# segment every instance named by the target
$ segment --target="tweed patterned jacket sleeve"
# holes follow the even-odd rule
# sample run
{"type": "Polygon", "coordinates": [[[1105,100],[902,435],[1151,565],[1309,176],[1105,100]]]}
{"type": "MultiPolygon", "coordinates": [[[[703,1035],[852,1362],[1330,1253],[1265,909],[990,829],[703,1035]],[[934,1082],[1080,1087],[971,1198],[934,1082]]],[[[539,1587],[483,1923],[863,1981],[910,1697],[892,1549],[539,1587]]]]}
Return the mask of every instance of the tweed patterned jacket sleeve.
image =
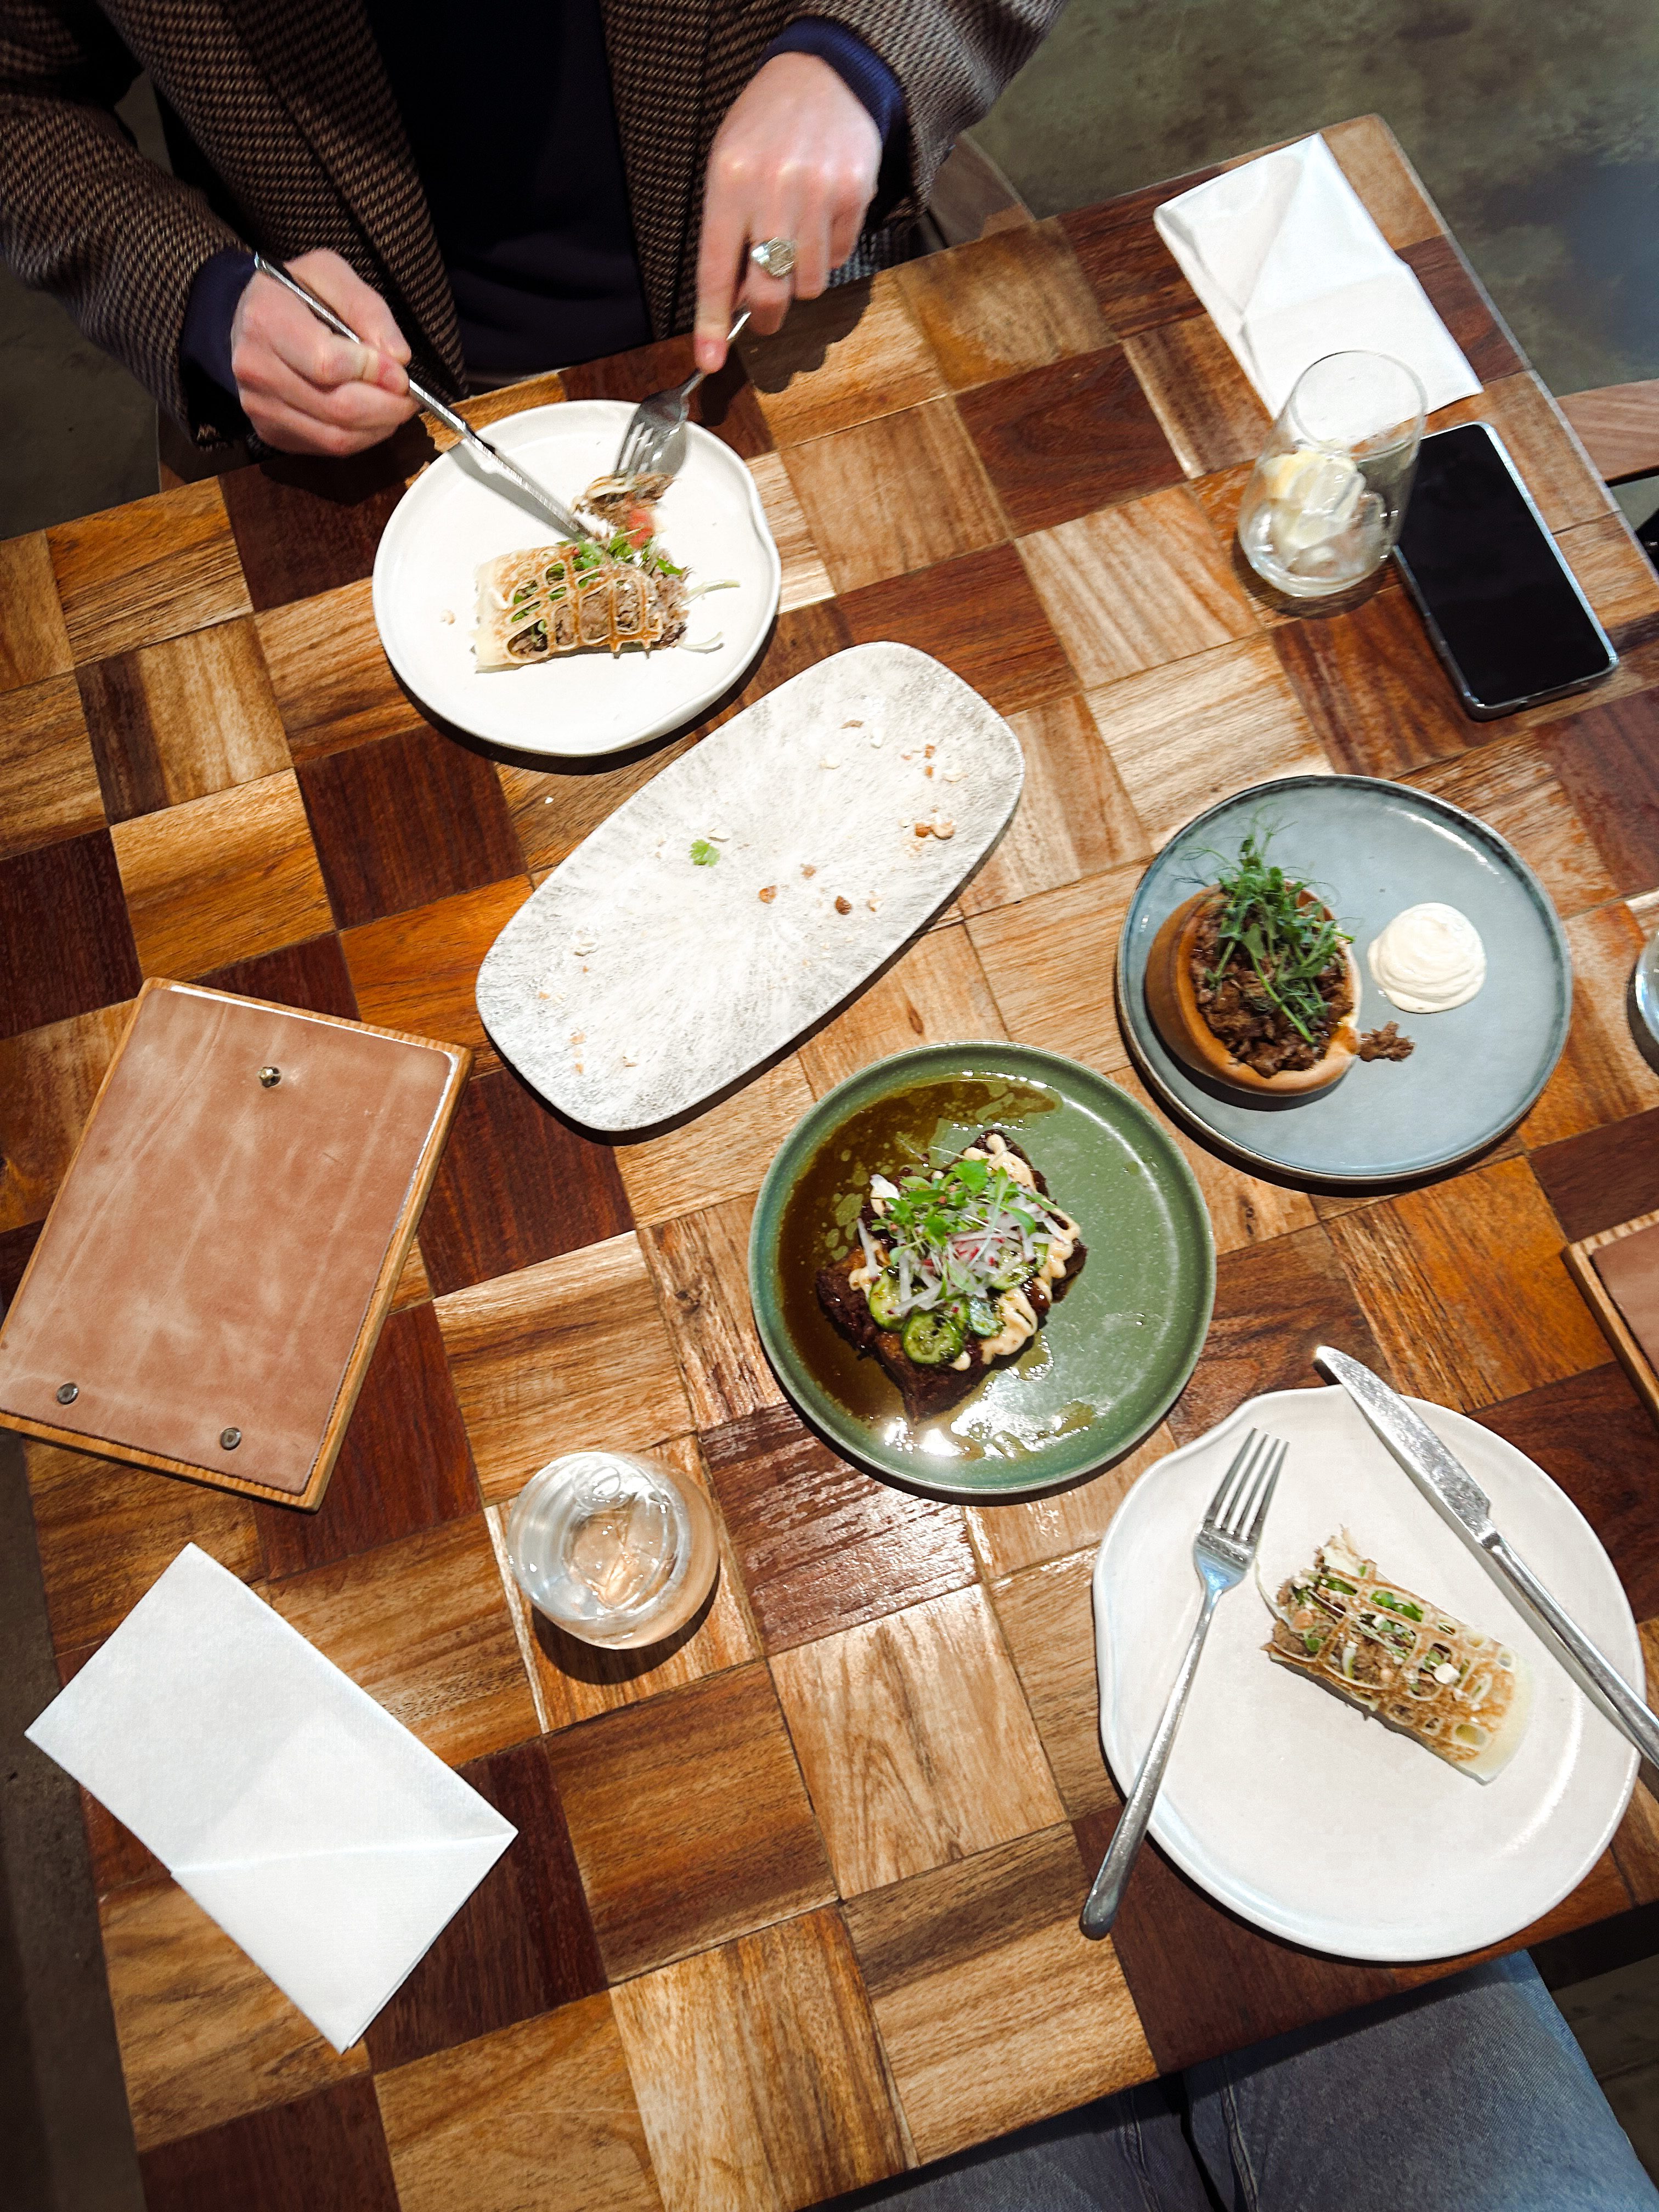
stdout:
{"type": "Polygon", "coordinates": [[[0,249],[25,280],[56,292],[88,334],[115,354],[204,445],[240,427],[203,414],[209,394],[184,387],[178,355],[184,312],[196,271],[222,246],[242,242],[285,258],[319,246],[335,249],[385,295],[411,343],[418,372],[451,393],[464,388],[454,309],[417,174],[364,11],[354,0],[0,0],[0,249]],[[181,120],[222,186],[221,212],[137,155],[110,110],[137,64],[181,120]]]}
{"type": "Polygon", "coordinates": [[[927,205],[936,173],[960,134],[984,116],[1008,82],[1030,58],[1060,14],[1065,0],[811,0],[790,7],[790,17],[810,15],[842,21],[885,61],[903,88],[910,139],[911,206],[916,212],[927,205]]]}
{"type": "Polygon", "coordinates": [[[112,110],[137,74],[135,64],[105,20],[91,11],[61,12],[42,0],[5,0],[0,6],[0,252],[24,283],[58,296],[88,336],[122,361],[175,416],[185,413],[177,365],[178,337],[192,277],[203,262],[236,237],[197,195],[156,169],[129,140],[112,110]]]}
{"type": "MultiPolygon", "coordinates": [[[[454,310],[423,193],[362,7],[347,0],[0,0],[0,252],[24,281],[58,295],[89,337],[118,356],[201,444],[214,444],[237,426],[214,420],[211,393],[185,387],[178,356],[185,311],[196,271],[220,247],[241,241],[281,258],[331,246],[385,295],[412,345],[417,373],[452,396],[465,388],[454,310]],[[139,67],[146,69],[223,185],[218,210],[140,155],[112,111],[139,67]]],[[[647,298],[659,337],[690,327],[704,170],[718,125],[781,28],[797,15],[823,15],[844,22],[888,63],[906,92],[914,206],[924,204],[934,174],[959,131],[981,116],[1057,15],[1061,0],[601,0],[617,117],[647,298]]]]}

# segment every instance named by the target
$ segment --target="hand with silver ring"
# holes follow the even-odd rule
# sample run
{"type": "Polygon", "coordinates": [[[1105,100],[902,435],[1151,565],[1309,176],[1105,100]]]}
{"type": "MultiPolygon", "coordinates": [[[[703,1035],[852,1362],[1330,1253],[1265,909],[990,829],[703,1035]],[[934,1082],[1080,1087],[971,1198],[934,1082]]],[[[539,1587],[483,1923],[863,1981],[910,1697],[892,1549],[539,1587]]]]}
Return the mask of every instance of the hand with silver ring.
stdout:
{"type": "Polygon", "coordinates": [[[728,111],[711,149],[707,178],[698,274],[696,361],[705,374],[720,368],[726,356],[726,333],[738,307],[750,310],[752,329],[764,334],[778,329],[793,297],[815,298],[856,242],[879,172],[883,147],[874,120],[835,70],[814,55],[787,52],[765,63],[728,111]]]}

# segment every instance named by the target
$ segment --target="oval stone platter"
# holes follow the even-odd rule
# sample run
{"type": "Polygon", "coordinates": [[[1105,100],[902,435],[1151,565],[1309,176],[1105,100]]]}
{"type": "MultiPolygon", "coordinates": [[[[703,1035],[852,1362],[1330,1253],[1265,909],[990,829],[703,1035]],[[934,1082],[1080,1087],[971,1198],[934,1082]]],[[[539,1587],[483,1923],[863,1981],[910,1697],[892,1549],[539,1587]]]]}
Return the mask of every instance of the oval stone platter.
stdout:
{"type": "Polygon", "coordinates": [[[1171,1137],[1139,1102],[1091,1069],[1053,1053],[1002,1042],[927,1046],[872,1065],[827,1093],[799,1121],[776,1156],[758,1197],[750,1243],[750,1292],[762,1341],[779,1380],[801,1414],[845,1456],[909,1488],[944,1498],[984,1503],[1031,1497],[1085,1480],[1128,1451],[1158,1423],[1189,1376],[1206,1335],[1214,1290],[1214,1246],[1209,1218],[1192,1172],[1171,1137]],[[860,1358],[832,1328],[816,1303],[816,1273],[845,1246],[848,1204],[890,1160],[872,1156],[907,1141],[951,1157],[988,1124],[1007,1128],[1046,1178],[1054,1202],[1079,1221],[1088,1253],[1083,1267],[1032,1346],[939,1419],[912,1427],[896,1388],[872,1359],[860,1358]]]}
{"type": "Polygon", "coordinates": [[[1121,936],[1116,987],[1120,1020],[1137,1065],[1158,1103],[1243,1166],[1314,1185],[1382,1187],[1443,1171],[1479,1154],[1518,1122],[1540,1094],[1565,1044],[1571,1009],[1571,962],[1565,934],[1541,885],[1514,849],[1485,823],[1435,797],[1385,781],[1345,775],[1302,776],[1268,781],[1237,794],[1188,823],[1164,847],[1137,888],[1121,936]],[[1362,1031],[1395,1020],[1416,1048],[1406,1061],[1357,1063],[1331,1088],[1297,1098],[1268,1100],[1226,1090],[1193,1073],[1168,1051],[1146,1012],[1144,980],[1152,939],[1169,912],[1217,875],[1218,855],[1231,858],[1251,828],[1275,830],[1269,857],[1319,889],[1352,939],[1364,983],[1358,1018],[1362,1031]],[[1387,1001],[1367,967],[1366,949],[1396,913],[1427,900],[1459,908],[1480,931],[1487,957],[1486,980],[1476,997],[1457,1009],[1429,1015],[1405,1014],[1387,1001]]]}
{"type": "MultiPolygon", "coordinates": [[[[696,425],[687,426],[684,461],[659,510],[661,541],[695,583],[729,579],[736,585],[693,602],[687,635],[693,642],[720,637],[715,649],[579,653],[535,666],[477,672],[471,642],[477,566],[496,555],[556,542],[555,527],[461,446],[443,455],[419,477],[397,507],[381,538],[374,569],[373,608],[382,643],[396,672],[428,708],[461,730],[522,751],[563,757],[601,755],[647,741],[687,723],[738,681],[763,646],[780,599],[781,567],[751,475],[732,450],[696,425]]],[[[526,410],[490,428],[490,440],[567,503],[612,466],[632,407],[622,401],[588,399],[526,410]]]]}
{"type": "Polygon", "coordinates": [[[1014,732],[967,684],[927,655],[896,642],[854,647],[791,679],[714,732],[623,805],[548,877],[500,934],[479,969],[476,1002],[498,1050],[552,1105],[586,1127],[614,1134],[658,1127],[727,1089],[849,998],[951,899],[1001,833],[1018,799],[1024,763],[1014,732]]]}

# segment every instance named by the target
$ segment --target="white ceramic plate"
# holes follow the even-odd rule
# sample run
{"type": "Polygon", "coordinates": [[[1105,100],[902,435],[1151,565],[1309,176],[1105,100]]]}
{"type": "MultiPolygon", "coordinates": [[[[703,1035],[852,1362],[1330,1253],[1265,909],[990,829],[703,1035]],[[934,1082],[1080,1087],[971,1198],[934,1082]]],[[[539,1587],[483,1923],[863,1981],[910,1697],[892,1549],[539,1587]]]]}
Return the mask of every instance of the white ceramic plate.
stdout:
{"type": "MultiPolygon", "coordinates": [[[[397,674],[436,716],[477,736],[524,751],[560,757],[605,755],[667,732],[693,719],[742,677],[761,648],[780,602],[781,566],[750,472],[731,449],[696,425],[688,426],[685,463],[659,507],[660,536],[671,556],[699,581],[733,578],[738,586],[695,602],[687,635],[694,641],[720,634],[718,650],[578,653],[543,665],[477,673],[472,662],[471,632],[477,566],[502,553],[555,542],[556,532],[459,447],[440,459],[420,477],[396,508],[380,544],[374,573],[373,605],[381,641],[397,674]]],[[[527,410],[491,428],[489,438],[567,503],[612,466],[631,409],[626,402],[589,399],[527,410]]]]}
{"type": "Polygon", "coordinates": [[[482,964],[476,988],[479,1014],[500,1052],[550,1103],[586,1127],[616,1133],[654,1127],[728,1088],[853,994],[948,902],[1000,833],[1018,803],[1024,765],[1010,726],[962,679],[921,652],[893,641],[851,647],[791,679],[720,726],[622,805],[549,876],[502,930],[482,964]],[[949,816],[951,836],[915,836],[915,821],[949,816]]]}
{"type": "MultiPolygon", "coordinates": [[[[1261,1543],[1261,1581],[1272,1590],[1343,1524],[1386,1573],[1522,1650],[1533,1669],[1534,1705],[1525,1739],[1509,1766],[1484,1785],[1266,1657],[1272,1616],[1249,1580],[1220,1601],[1151,1826],[1170,1858],[1224,1905],[1274,1935],[1340,1956],[1398,1961],[1453,1955],[1503,1940],[1550,1910],[1589,1872],[1620,1820],[1636,1776],[1636,1753],[1575,1686],[1481,1563],[1438,1517],[1339,1388],[1280,1392],[1251,1400],[1214,1431],[1151,1468],[1126,1498],[1103,1541],[1093,1583],[1103,1742],[1114,1774],[1127,1792],[1143,1758],[1199,1608],[1191,1541],[1232,1452],[1252,1425],[1289,1441],[1290,1451],[1261,1543]]],[[[1491,1496],[1493,1519],[1628,1680],[1643,1682],[1640,1641],[1623,1589],[1598,1539],[1563,1491],[1514,1446],[1457,1413],[1411,1401],[1491,1496]]]]}

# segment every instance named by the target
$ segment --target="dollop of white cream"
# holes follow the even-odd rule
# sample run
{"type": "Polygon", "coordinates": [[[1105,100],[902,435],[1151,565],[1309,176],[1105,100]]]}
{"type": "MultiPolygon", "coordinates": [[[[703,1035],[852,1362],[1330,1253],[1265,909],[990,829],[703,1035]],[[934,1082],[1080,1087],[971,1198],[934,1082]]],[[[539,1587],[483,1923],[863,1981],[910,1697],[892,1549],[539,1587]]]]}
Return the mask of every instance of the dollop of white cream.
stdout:
{"type": "Polygon", "coordinates": [[[1395,1006],[1410,1013],[1426,1013],[1449,1010],[1468,1002],[1480,991],[1486,976],[1486,958],[1480,934],[1462,912],[1445,903],[1428,902],[1408,908],[1395,917],[1367,949],[1368,965],[1376,983],[1395,1006]]]}

